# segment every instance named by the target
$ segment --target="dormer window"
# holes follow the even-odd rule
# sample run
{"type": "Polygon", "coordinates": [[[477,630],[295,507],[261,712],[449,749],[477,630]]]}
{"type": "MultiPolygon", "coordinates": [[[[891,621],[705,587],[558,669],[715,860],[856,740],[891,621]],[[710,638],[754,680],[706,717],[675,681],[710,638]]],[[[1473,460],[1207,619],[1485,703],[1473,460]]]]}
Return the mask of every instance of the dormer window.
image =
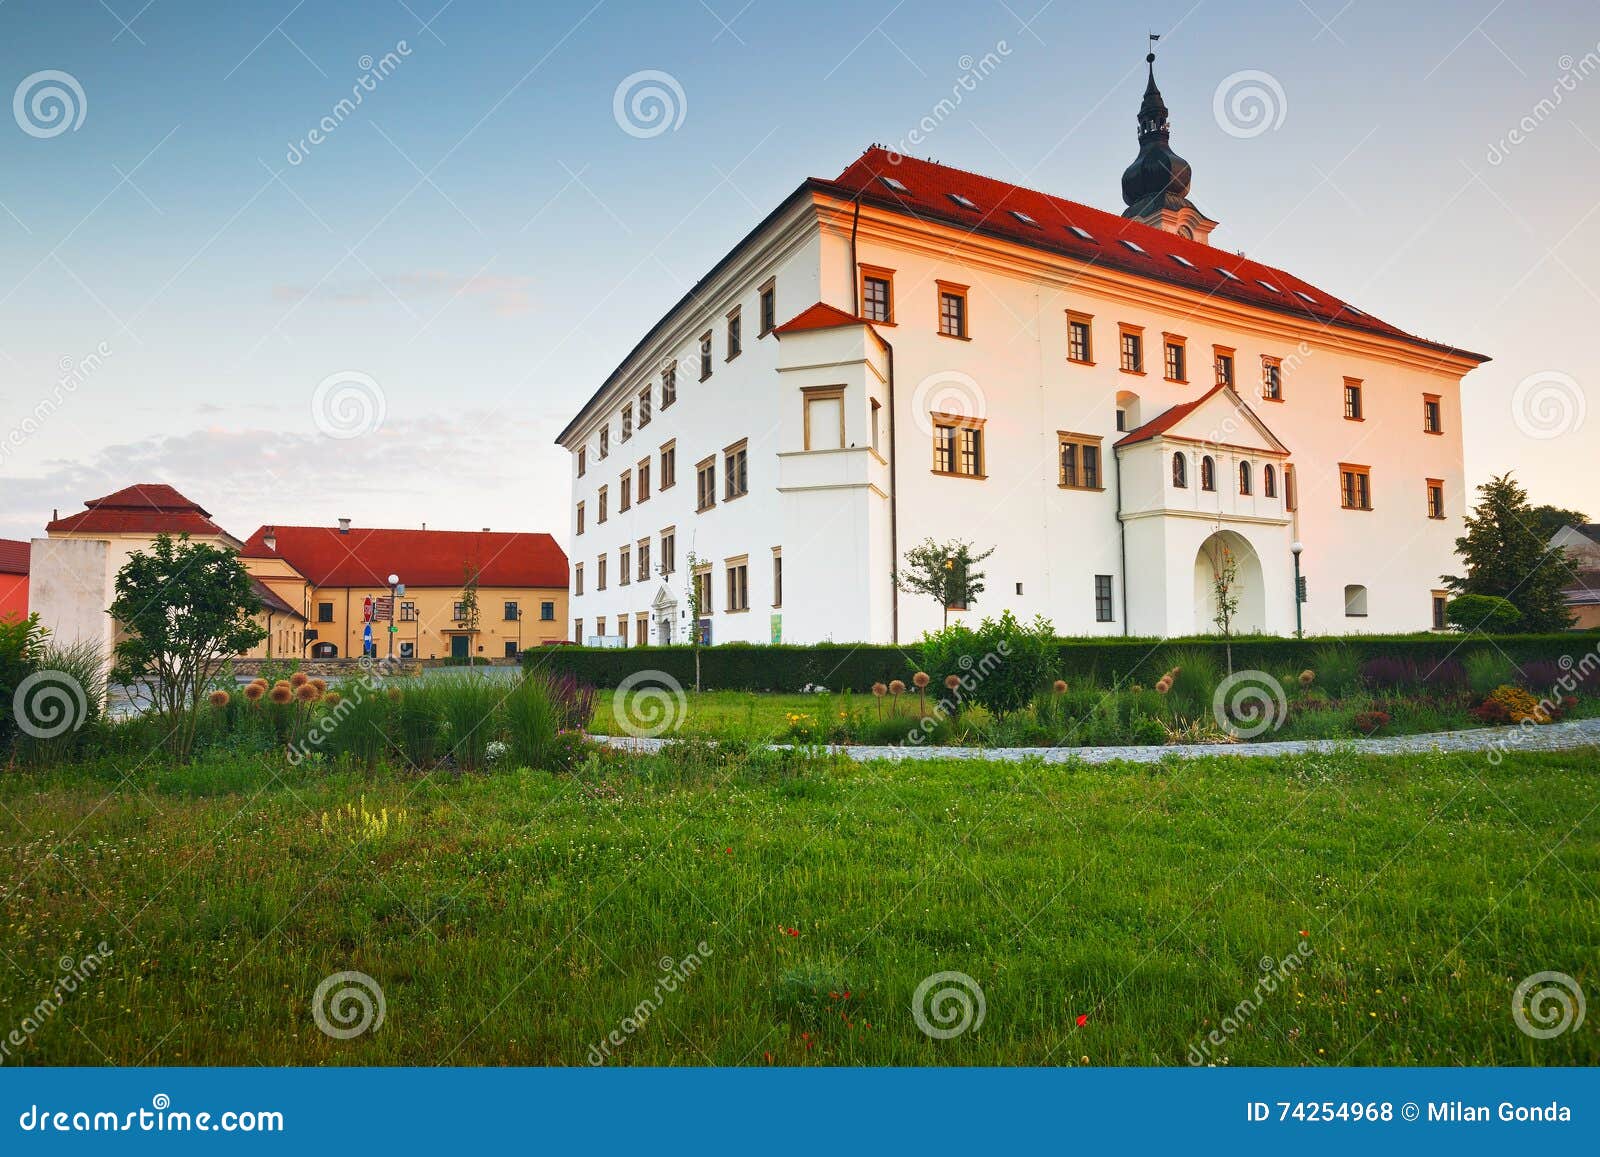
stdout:
{"type": "Polygon", "coordinates": [[[1124,238],[1120,242],[1131,251],[1142,254],[1147,253],[1137,242],[1124,238]]]}
{"type": "Polygon", "coordinates": [[[1028,214],[1019,210],[1011,210],[1011,215],[1020,222],[1033,228],[1041,228],[1038,222],[1028,214]]]}
{"type": "Polygon", "coordinates": [[[949,199],[959,206],[966,209],[976,211],[978,207],[975,203],[963,195],[958,193],[948,193],[949,199]]]}
{"type": "Polygon", "coordinates": [[[1082,228],[1075,225],[1066,226],[1070,232],[1081,239],[1092,242],[1096,239],[1088,232],[1082,228]]]}
{"type": "Polygon", "coordinates": [[[898,193],[903,194],[908,194],[909,190],[905,185],[894,177],[886,176],[880,176],[879,179],[885,186],[898,193]]]}

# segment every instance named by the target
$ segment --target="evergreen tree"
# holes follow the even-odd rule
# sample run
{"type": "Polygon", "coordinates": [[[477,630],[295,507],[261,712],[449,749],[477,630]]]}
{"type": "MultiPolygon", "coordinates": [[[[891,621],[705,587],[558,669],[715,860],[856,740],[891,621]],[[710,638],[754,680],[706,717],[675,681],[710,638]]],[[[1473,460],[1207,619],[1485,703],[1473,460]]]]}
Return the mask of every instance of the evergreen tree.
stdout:
{"type": "Polygon", "coordinates": [[[1479,486],[1480,499],[1472,514],[1465,518],[1466,534],[1456,540],[1456,549],[1467,567],[1465,577],[1443,576],[1444,585],[1458,594],[1500,596],[1516,607],[1521,616],[1513,629],[1523,632],[1567,630],[1572,621],[1561,589],[1575,580],[1574,566],[1564,552],[1551,549],[1528,503],[1526,493],[1508,473],[1479,486]]]}

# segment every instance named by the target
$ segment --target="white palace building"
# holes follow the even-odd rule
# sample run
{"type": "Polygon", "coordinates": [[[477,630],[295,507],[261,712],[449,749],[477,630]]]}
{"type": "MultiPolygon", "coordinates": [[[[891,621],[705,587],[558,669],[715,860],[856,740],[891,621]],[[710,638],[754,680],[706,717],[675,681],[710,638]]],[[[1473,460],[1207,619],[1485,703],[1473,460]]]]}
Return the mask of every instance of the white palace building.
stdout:
{"type": "Polygon", "coordinates": [[[963,539],[986,551],[986,590],[970,613],[1045,614],[1062,634],[1167,636],[1215,632],[1212,570],[1226,545],[1237,565],[1235,631],[1294,632],[1296,551],[1306,580],[1302,616],[1307,633],[1412,631],[1442,626],[1443,591],[1465,505],[1459,380],[1486,357],[1411,335],[1292,275],[1209,245],[1215,223],[1189,201],[1190,167],[1169,148],[1168,116],[1152,68],[1138,118],[1139,154],[1122,178],[1122,215],[872,147],[834,179],[805,180],[644,336],[557,438],[572,456],[571,638],[635,644],[685,641],[691,581],[700,589],[701,632],[713,642],[910,641],[942,621],[938,605],[896,591],[896,561],[920,541],[963,539]]]}

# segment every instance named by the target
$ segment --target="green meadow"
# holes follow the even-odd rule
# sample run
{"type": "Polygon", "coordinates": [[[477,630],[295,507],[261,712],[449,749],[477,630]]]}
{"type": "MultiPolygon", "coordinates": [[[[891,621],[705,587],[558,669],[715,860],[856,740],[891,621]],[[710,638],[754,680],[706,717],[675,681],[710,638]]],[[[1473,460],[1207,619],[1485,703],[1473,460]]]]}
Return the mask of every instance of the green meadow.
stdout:
{"type": "MultiPolygon", "coordinates": [[[[689,741],[652,756],[593,755],[567,774],[511,768],[472,773],[344,769],[214,752],[178,768],[153,755],[0,776],[1,1009],[5,1064],[1074,1065],[1600,1064],[1600,1017],[1546,1040],[1520,1032],[1511,1006],[1518,981],[1542,970],[1568,973],[1593,993],[1600,950],[1600,822],[1595,751],[1512,755],[1496,766],[1479,756],[1217,758],[1143,766],[944,761],[859,765],[803,751],[769,752],[689,741]],[[383,1020],[346,1039],[320,1030],[314,996],[326,977],[363,972],[382,992],[383,1020]],[[61,979],[93,953],[98,967],[64,993],[61,979]]],[[[358,1026],[362,1009],[348,1001],[323,1020],[358,1026]]]]}

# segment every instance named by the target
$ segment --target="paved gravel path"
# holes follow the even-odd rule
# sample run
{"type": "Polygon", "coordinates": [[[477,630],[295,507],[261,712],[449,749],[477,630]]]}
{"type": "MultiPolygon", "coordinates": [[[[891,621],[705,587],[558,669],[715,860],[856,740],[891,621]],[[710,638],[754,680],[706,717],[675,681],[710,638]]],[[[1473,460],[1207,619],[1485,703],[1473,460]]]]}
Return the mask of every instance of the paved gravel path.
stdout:
{"type": "MultiPolygon", "coordinates": [[[[1234,744],[1103,747],[1007,748],[830,745],[828,751],[841,752],[859,762],[932,758],[1007,761],[1038,759],[1052,763],[1081,762],[1100,763],[1117,761],[1153,763],[1169,757],[1190,758],[1208,756],[1267,757],[1301,753],[1351,750],[1372,754],[1403,754],[1435,751],[1464,752],[1554,751],[1600,746],[1600,718],[1536,726],[1515,726],[1368,739],[1267,741],[1234,744]]],[[[619,749],[650,752],[659,750],[667,739],[595,736],[597,740],[619,749]]],[[[794,745],[772,744],[773,750],[794,745]]]]}

